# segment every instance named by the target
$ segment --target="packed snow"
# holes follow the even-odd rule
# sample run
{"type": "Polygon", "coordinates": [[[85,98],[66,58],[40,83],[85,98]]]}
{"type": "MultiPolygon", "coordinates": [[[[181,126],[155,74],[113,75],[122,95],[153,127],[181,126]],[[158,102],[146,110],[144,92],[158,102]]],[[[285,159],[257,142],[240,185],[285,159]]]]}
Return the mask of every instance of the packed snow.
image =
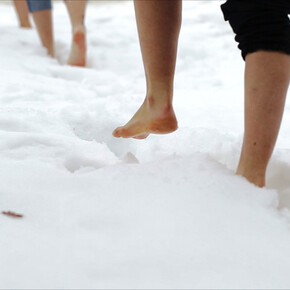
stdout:
{"type": "Polygon", "coordinates": [[[49,58],[40,44],[35,30],[19,29],[11,3],[1,1],[0,8],[0,139],[0,197],[0,211],[10,211],[24,215],[19,219],[0,215],[1,238],[0,243],[0,289],[113,289],[167,288],[184,289],[218,288],[227,289],[290,289],[290,213],[290,104],[288,99],[280,135],[267,175],[267,188],[261,190],[235,174],[243,135],[243,61],[233,39],[234,35],[222,15],[219,1],[184,1],[184,15],[176,74],[174,104],[179,122],[179,131],[166,136],[150,136],[146,141],[115,139],[111,134],[114,128],[126,122],[142,103],[145,92],[145,82],[132,1],[91,1],[88,7],[86,20],[88,33],[89,63],[86,69],[65,66],[70,47],[70,25],[64,3],[58,1],[54,6],[54,23],[57,59],[49,58]]]}

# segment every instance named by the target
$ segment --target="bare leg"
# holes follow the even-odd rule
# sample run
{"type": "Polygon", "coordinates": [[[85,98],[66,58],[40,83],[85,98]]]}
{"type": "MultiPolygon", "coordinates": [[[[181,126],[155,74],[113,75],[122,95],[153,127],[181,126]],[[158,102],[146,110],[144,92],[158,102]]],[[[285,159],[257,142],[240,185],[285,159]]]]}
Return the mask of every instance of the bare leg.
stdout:
{"type": "Polygon", "coordinates": [[[32,13],[34,21],[36,25],[39,36],[44,47],[47,48],[48,53],[50,56],[54,56],[54,44],[53,37],[52,18],[52,14],[51,10],[40,10],[42,11],[37,11],[32,13]]]}
{"type": "Polygon", "coordinates": [[[147,137],[150,133],[163,134],[174,132],[177,128],[177,121],[172,107],[173,87],[176,59],[178,40],[181,23],[181,16],[182,2],[179,0],[168,0],[164,1],[148,0],[136,0],[135,7],[139,36],[146,76],[147,90],[146,97],[141,107],[129,122],[125,126],[117,128],[112,134],[116,137],[121,137],[125,138],[132,137],[143,139],[147,137]]]}
{"type": "Polygon", "coordinates": [[[29,14],[28,7],[26,1],[27,0],[14,0],[14,6],[16,10],[20,26],[20,27],[27,28],[31,28],[31,24],[29,18],[29,14]]]}
{"type": "Polygon", "coordinates": [[[66,0],[65,2],[67,6],[72,26],[72,42],[70,55],[68,61],[68,65],[79,66],[86,66],[86,31],[84,23],[85,13],[87,1],[85,0],[66,0]]]}
{"type": "Polygon", "coordinates": [[[245,133],[240,162],[237,170],[237,174],[244,176],[251,182],[260,187],[265,186],[265,175],[267,166],[275,145],[281,123],[287,91],[290,79],[290,56],[282,53],[274,52],[259,51],[254,53],[248,54],[246,58],[245,79],[245,133]]]}

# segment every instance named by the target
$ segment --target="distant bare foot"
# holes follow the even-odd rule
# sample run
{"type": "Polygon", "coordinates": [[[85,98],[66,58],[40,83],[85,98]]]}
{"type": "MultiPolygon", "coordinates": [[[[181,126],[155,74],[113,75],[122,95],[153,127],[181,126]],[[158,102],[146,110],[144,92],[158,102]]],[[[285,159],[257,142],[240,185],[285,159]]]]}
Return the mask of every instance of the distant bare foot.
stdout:
{"type": "Polygon", "coordinates": [[[172,106],[156,107],[150,105],[150,101],[146,98],[143,104],[129,122],[124,126],[118,128],[114,130],[113,135],[115,137],[129,138],[132,137],[136,139],[144,139],[148,137],[150,133],[157,134],[167,134],[172,132],[177,129],[177,121],[172,106]]]}
{"type": "Polygon", "coordinates": [[[80,26],[76,28],[75,28],[73,32],[73,37],[70,55],[68,61],[68,65],[84,67],[86,66],[86,32],[84,26],[80,26]]]}

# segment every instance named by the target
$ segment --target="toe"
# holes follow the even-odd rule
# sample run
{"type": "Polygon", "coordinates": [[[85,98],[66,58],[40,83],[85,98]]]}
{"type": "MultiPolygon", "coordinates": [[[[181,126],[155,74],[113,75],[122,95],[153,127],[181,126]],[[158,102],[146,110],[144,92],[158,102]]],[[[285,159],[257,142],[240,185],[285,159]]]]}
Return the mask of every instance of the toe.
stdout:
{"type": "Polygon", "coordinates": [[[121,136],[121,130],[120,129],[122,128],[118,128],[114,130],[112,134],[114,137],[120,138],[121,136]]]}

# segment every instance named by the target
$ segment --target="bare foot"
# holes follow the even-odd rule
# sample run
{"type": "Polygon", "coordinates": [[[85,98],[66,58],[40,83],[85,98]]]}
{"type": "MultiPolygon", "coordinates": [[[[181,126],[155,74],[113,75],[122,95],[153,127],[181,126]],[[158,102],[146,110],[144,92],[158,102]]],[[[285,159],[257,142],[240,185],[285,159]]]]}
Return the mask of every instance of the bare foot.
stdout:
{"type": "Polygon", "coordinates": [[[73,32],[73,37],[70,55],[68,61],[68,65],[84,67],[86,66],[86,34],[84,26],[78,26],[80,27],[75,28],[73,32]]]}
{"type": "Polygon", "coordinates": [[[177,121],[172,106],[159,107],[155,107],[150,104],[151,102],[146,98],[143,104],[129,122],[124,126],[118,128],[113,131],[113,136],[119,138],[128,138],[132,137],[136,139],[145,139],[151,134],[167,134],[172,132],[177,129],[177,121]]]}

